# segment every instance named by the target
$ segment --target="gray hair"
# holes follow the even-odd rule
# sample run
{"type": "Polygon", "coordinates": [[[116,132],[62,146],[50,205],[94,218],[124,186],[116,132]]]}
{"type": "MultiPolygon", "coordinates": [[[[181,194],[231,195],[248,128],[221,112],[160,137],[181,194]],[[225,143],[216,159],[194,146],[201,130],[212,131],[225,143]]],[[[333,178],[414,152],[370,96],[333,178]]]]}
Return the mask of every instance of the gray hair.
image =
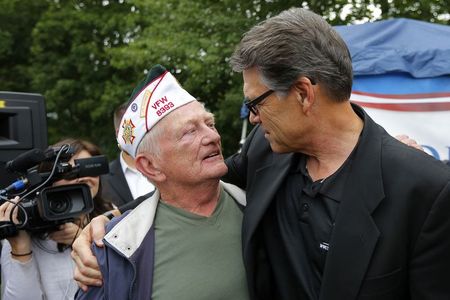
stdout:
{"type": "Polygon", "coordinates": [[[329,97],[337,101],[344,101],[349,99],[352,86],[352,67],[350,53],[344,41],[334,29],[319,15],[301,8],[292,8],[258,24],[245,33],[231,58],[230,63],[233,70],[239,72],[254,67],[260,71],[262,80],[269,88],[281,93],[287,93],[299,76],[308,77],[312,82],[319,83],[324,87],[329,97]]]}
{"type": "Polygon", "coordinates": [[[159,143],[160,137],[164,135],[165,130],[165,126],[162,125],[163,121],[162,119],[161,121],[156,124],[151,129],[151,130],[146,133],[137,148],[137,154],[144,153],[144,152],[154,156],[159,157],[161,151],[159,143]]]}

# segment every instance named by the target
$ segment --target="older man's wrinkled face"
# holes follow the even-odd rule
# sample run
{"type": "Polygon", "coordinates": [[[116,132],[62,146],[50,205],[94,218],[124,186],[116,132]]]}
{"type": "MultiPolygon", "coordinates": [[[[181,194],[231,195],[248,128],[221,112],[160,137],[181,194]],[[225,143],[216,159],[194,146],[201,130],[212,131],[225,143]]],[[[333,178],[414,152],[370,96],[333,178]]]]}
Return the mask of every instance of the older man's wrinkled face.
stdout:
{"type": "Polygon", "coordinates": [[[213,115],[205,110],[202,104],[197,101],[194,101],[179,108],[161,121],[165,127],[164,134],[160,140],[160,150],[159,161],[160,169],[166,176],[168,181],[179,183],[192,183],[201,182],[207,180],[216,180],[227,173],[227,169],[222,154],[220,136],[215,127],[213,115]]]}

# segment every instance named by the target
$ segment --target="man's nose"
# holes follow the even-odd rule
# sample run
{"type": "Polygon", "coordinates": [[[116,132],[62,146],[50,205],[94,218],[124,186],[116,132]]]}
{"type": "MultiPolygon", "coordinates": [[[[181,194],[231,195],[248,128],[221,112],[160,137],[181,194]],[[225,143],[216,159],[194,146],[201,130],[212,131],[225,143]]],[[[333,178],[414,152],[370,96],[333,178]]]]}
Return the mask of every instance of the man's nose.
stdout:
{"type": "Polygon", "coordinates": [[[221,137],[215,128],[207,127],[207,129],[204,136],[202,140],[203,144],[215,143],[219,142],[221,137]]]}
{"type": "Polygon", "coordinates": [[[258,114],[254,114],[254,113],[250,111],[249,114],[249,122],[253,125],[260,123],[259,112],[258,114]]]}

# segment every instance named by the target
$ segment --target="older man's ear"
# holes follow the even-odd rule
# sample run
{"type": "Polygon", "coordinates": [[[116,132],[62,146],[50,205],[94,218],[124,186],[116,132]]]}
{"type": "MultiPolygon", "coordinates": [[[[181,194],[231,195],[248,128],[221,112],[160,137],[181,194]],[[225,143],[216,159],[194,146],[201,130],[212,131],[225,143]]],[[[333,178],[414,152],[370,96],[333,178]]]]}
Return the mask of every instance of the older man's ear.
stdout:
{"type": "Polygon", "coordinates": [[[149,180],[152,182],[161,182],[165,180],[166,179],[165,174],[161,172],[158,161],[156,158],[150,155],[142,154],[138,154],[136,158],[135,157],[135,162],[137,170],[141,172],[149,180]]]}

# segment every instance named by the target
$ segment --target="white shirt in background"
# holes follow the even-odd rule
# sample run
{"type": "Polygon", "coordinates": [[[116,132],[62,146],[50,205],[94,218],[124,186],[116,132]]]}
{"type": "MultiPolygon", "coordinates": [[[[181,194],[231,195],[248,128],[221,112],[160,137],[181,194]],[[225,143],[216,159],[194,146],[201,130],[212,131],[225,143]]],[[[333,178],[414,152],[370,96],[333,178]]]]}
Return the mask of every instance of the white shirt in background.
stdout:
{"type": "Polygon", "coordinates": [[[155,189],[154,185],[150,182],[147,179],[144,175],[137,170],[129,166],[128,165],[123,158],[122,154],[121,152],[120,159],[120,163],[132,195],[134,199],[135,199],[152,191],[155,189]]]}

